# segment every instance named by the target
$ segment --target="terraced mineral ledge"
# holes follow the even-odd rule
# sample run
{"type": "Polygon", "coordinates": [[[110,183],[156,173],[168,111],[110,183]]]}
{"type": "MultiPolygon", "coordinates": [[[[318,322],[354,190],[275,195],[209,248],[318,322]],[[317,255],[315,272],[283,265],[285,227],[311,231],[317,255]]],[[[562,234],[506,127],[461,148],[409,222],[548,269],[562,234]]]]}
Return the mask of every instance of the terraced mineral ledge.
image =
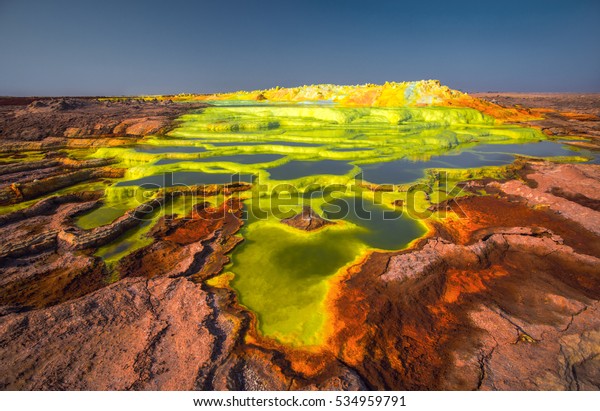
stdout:
{"type": "Polygon", "coordinates": [[[598,164],[600,97],[596,95],[468,95],[431,81],[354,86],[321,85],[220,94],[87,99],[0,99],[0,386],[4,389],[193,389],[241,390],[264,389],[599,389],[600,367],[600,168],[598,164]]]}

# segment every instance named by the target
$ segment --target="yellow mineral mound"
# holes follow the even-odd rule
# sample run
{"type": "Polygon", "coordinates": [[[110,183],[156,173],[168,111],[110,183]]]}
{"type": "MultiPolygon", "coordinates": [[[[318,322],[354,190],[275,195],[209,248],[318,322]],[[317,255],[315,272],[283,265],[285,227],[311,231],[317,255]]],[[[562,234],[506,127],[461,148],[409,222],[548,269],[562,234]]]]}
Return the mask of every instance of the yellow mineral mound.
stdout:
{"type": "Polygon", "coordinates": [[[529,120],[539,118],[539,113],[535,113],[530,110],[519,108],[506,108],[471,96],[458,90],[454,90],[442,84],[437,80],[423,80],[411,82],[387,82],[382,85],[373,84],[355,85],[340,85],[326,84],[312,85],[289,88],[277,87],[265,90],[241,91],[208,95],[183,95],[175,98],[179,99],[208,100],[206,101],[227,100],[273,102],[332,102],[351,107],[410,107],[427,106],[466,107],[473,108],[500,120],[517,121],[529,120]]]}

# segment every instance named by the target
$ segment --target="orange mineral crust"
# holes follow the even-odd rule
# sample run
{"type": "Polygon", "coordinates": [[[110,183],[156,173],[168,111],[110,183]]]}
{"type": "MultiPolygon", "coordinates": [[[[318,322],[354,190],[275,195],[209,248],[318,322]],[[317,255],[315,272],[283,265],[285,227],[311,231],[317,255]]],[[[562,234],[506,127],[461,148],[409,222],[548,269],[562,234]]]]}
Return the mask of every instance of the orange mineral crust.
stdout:
{"type": "MultiPolygon", "coordinates": [[[[497,345],[502,348],[503,361],[515,361],[532,344],[538,344],[544,330],[563,329],[561,324],[568,324],[571,314],[582,302],[597,299],[600,282],[598,260],[576,252],[591,251],[580,236],[590,241],[593,237],[581,228],[575,228],[559,217],[493,197],[473,197],[457,202],[470,218],[462,220],[447,220],[450,226],[441,223],[443,229],[411,250],[398,253],[374,253],[361,264],[352,268],[345,277],[341,278],[330,295],[335,329],[328,342],[329,348],[345,363],[350,365],[377,389],[467,389],[492,387],[491,377],[480,374],[481,363],[497,345]],[[548,226],[565,236],[575,249],[554,240],[548,226]],[[525,216],[532,227],[514,228],[514,222],[522,222],[525,216]]],[[[514,378],[519,375],[528,377],[521,387],[532,387],[536,376],[524,365],[517,365],[514,378]]],[[[550,355],[554,346],[548,341],[539,350],[550,355]]]]}

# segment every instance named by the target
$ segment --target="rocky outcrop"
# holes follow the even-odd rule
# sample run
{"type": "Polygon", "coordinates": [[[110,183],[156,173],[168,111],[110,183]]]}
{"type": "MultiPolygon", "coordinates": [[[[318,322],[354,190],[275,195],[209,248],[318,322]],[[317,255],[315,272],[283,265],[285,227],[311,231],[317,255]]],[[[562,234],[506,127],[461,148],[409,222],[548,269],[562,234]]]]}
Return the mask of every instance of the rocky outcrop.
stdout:
{"type": "MultiPolygon", "coordinates": [[[[69,222],[70,218],[76,214],[82,213],[96,206],[96,201],[70,208],[68,212],[59,213],[59,217],[54,218],[54,225],[61,228],[47,230],[35,235],[15,236],[9,237],[0,247],[0,258],[13,258],[35,254],[47,250],[55,251],[59,247],[68,250],[77,250],[97,248],[110,242],[123,234],[128,230],[137,226],[142,223],[144,218],[162,207],[166,201],[166,197],[160,197],[142,204],[111,223],[88,231],[80,229],[69,222]]],[[[5,217],[6,223],[15,222],[27,216],[31,217],[48,212],[59,205],[67,203],[66,199],[56,205],[56,200],[52,201],[48,199],[41,202],[32,210],[10,214],[5,217]]],[[[71,197],[71,202],[77,202],[81,200],[78,196],[71,197]]]]}
{"type": "MultiPolygon", "coordinates": [[[[81,298],[43,310],[8,314],[0,318],[0,362],[3,372],[0,376],[0,388],[14,390],[30,389],[61,390],[187,390],[200,389],[255,390],[285,390],[297,383],[291,375],[285,375],[277,352],[244,345],[239,337],[247,324],[242,314],[221,309],[228,297],[220,291],[213,292],[183,278],[162,278],[147,279],[138,277],[125,279],[81,298]]],[[[358,376],[346,367],[338,363],[330,370],[332,374],[303,387],[310,389],[359,389],[365,387],[358,376]]]]}
{"type": "Polygon", "coordinates": [[[579,224],[589,230],[600,235],[600,212],[597,207],[600,202],[600,171],[596,165],[572,164],[530,163],[525,173],[527,181],[523,182],[516,180],[512,180],[502,183],[494,182],[489,184],[491,188],[496,188],[506,195],[515,196],[523,199],[531,206],[547,207],[552,210],[579,224]]]}
{"type": "Polygon", "coordinates": [[[0,205],[6,205],[13,204],[27,200],[34,199],[45,194],[51,193],[63,188],[69,187],[82,182],[103,178],[118,178],[124,176],[124,170],[111,168],[101,169],[92,169],[79,170],[56,175],[50,177],[38,179],[21,183],[12,183],[10,186],[0,189],[0,205]]]}
{"type": "Polygon", "coordinates": [[[119,135],[142,136],[159,133],[163,130],[165,130],[169,123],[169,119],[164,117],[145,117],[139,118],[128,119],[120,123],[113,129],[112,134],[119,135]]]}
{"type": "Polygon", "coordinates": [[[216,208],[209,206],[202,205],[194,210],[191,215],[178,218],[163,218],[154,228],[152,234],[155,239],[153,244],[137,251],[124,258],[119,264],[119,271],[131,276],[142,276],[148,278],[163,277],[187,277],[196,281],[202,281],[219,273],[224,265],[229,262],[227,255],[242,239],[234,235],[240,228],[242,224],[241,215],[241,203],[237,200],[230,200],[216,208]]]}
{"type": "Polygon", "coordinates": [[[109,224],[92,229],[88,231],[79,230],[73,227],[67,230],[61,230],[58,234],[58,239],[61,245],[68,249],[78,250],[90,248],[97,248],[110,242],[123,234],[128,230],[135,227],[141,223],[145,217],[161,208],[166,201],[165,197],[160,197],[142,204],[109,224]]]}
{"type": "Polygon", "coordinates": [[[597,373],[600,323],[596,314],[600,297],[600,262],[597,237],[590,232],[547,210],[533,210],[523,204],[492,197],[474,197],[457,201],[466,216],[436,229],[439,236],[425,240],[413,250],[397,253],[375,253],[340,279],[332,298],[334,314],[339,321],[329,344],[340,359],[353,368],[374,389],[599,389],[600,383],[597,373]],[[524,215],[530,225],[525,227],[513,226],[513,221],[522,221],[524,215]]]}
{"type": "Polygon", "coordinates": [[[188,104],[176,104],[169,101],[150,101],[130,99],[118,101],[100,101],[96,99],[68,98],[61,99],[44,99],[35,101],[26,106],[0,104],[0,140],[40,141],[48,137],[65,137],[73,139],[92,136],[142,136],[167,131],[172,120],[188,110],[206,106],[200,103],[188,104]]]}
{"type": "Polygon", "coordinates": [[[20,314],[11,314],[0,318],[0,362],[3,370],[0,382],[1,389],[86,389],[91,390],[159,389],[188,390],[195,388],[196,380],[203,369],[210,366],[214,350],[222,336],[211,332],[210,325],[224,320],[211,306],[210,296],[197,285],[184,279],[159,278],[152,280],[133,278],[123,280],[80,299],[44,310],[20,314]],[[33,341],[38,348],[35,355],[27,348],[32,346],[33,341]]]}
{"type": "Polygon", "coordinates": [[[115,147],[131,145],[135,143],[137,139],[122,137],[108,137],[82,138],[72,139],[56,137],[47,137],[40,141],[3,141],[0,147],[0,153],[15,153],[32,151],[51,150],[58,150],[68,148],[83,148],[87,149],[97,147],[115,147]]]}
{"type": "Polygon", "coordinates": [[[531,93],[476,93],[474,96],[505,107],[516,107],[532,109],[538,112],[544,118],[522,122],[528,125],[539,128],[545,133],[552,136],[582,136],[592,138],[591,145],[587,142],[581,142],[585,146],[600,149],[600,98],[598,94],[543,93],[539,94],[531,93]]]}
{"type": "Polygon", "coordinates": [[[59,231],[55,230],[49,230],[37,235],[27,238],[22,241],[14,242],[4,242],[0,247],[0,259],[8,257],[20,257],[20,256],[36,254],[49,249],[56,249],[57,245],[57,236],[59,235],[59,231]]]}
{"type": "MultiPolygon", "coordinates": [[[[40,161],[30,162],[10,162],[0,166],[0,175],[2,175],[4,181],[0,185],[0,189],[8,187],[12,185],[16,187],[29,183],[36,182],[53,177],[59,177],[67,174],[75,170],[79,170],[105,167],[114,164],[116,161],[112,159],[73,160],[66,157],[62,157],[63,153],[54,153],[54,156],[49,153],[46,159],[40,161]]],[[[112,175],[109,169],[103,169],[105,175],[112,175]]],[[[120,174],[117,170],[113,170],[114,175],[120,174]]]]}
{"type": "Polygon", "coordinates": [[[36,170],[59,166],[57,165],[61,164],[56,160],[42,160],[40,161],[27,162],[15,163],[7,163],[0,165],[0,175],[16,173],[24,171],[36,170]]]}
{"type": "Polygon", "coordinates": [[[43,215],[50,215],[56,212],[59,206],[70,203],[88,202],[92,202],[99,199],[103,193],[99,192],[81,192],[67,195],[49,197],[36,203],[30,207],[0,216],[0,227],[12,223],[43,215]]]}
{"type": "Polygon", "coordinates": [[[86,295],[107,285],[107,273],[101,259],[84,254],[65,251],[46,250],[42,252],[28,254],[13,258],[0,260],[0,267],[0,316],[13,312],[21,312],[48,307],[86,295]]]}
{"type": "Polygon", "coordinates": [[[325,226],[335,224],[330,221],[323,218],[316,213],[308,206],[303,206],[301,213],[295,215],[295,216],[287,218],[281,220],[281,223],[285,224],[298,229],[306,231],[312,231],[317,230],[325,226]]]}

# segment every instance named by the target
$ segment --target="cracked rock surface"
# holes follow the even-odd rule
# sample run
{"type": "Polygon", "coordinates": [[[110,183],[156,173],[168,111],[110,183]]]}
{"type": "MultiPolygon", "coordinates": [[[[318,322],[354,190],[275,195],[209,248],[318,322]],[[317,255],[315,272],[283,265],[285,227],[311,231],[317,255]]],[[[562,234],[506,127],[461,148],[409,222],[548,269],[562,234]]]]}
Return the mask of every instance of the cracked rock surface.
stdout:
{"type": "MultiPolygon", "coordinates": [[[[531,208],[529,196],[518,198],[510,192],[498,197],[472,197],[456,201],[464,217],[442,223],[433,235],[411,250],[395,253],[374,253],[366,261],[350,270],[334,299],[339,326],[331,345],[338,349],[337,357],[354,368],[375,389],[419,389],[594,390],[599,388],[600,324],[598,313],[600,294],[600,243],[595,232],[567,218],[568,213],[557,213],[551,208],[531,208]],[[528,226],[517,225],[526,221],[528,226]]],[[[553,175],[565,165],[546,165],[532,172],[553,175]]],[[[600,180],[593,178],[591,190],[600,188],[600,180]]],[[[500,185],[501,190],[513,181],[500,185]]]]}

